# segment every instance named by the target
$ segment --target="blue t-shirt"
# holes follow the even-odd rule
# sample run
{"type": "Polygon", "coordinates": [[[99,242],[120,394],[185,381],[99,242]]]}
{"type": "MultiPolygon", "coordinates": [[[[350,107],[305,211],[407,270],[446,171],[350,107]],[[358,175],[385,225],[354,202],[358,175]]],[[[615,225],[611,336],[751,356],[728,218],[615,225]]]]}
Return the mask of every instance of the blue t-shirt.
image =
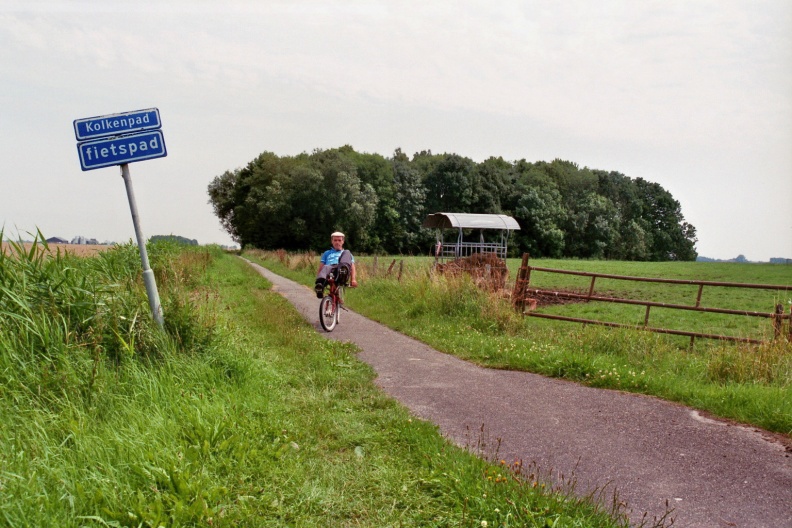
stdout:
{"type": "MultiPolygon", "coordinates": [[[[321,263],[325,265],[337,265],[341,256],[342,252],[346,250],[341,250],[329,249],[322,254],[321,259],[321,263]]],[[[350,252],[351,262],[354,263],[354,258],[350,252]]]]}

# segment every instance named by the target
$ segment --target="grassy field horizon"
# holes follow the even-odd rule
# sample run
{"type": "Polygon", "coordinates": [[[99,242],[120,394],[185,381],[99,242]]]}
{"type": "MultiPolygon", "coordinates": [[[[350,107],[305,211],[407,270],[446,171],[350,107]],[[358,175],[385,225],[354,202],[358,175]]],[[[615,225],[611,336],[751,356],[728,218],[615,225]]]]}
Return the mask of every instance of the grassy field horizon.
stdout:
{"type": "MultiPolygon", "coordinates": [[[[524,317],[514,312],[507,297],[483,291],[464,278],[451,279],[431,272],[431,257],[357,257],[360,287],[346,291],[351,309],[440,350],[487,367],[524,370],[598,387],[642,393],[682,403],[720,417],[759,427],[792,438],[792,344],[783,339],[760,346],[698,339],[691,350],[689,338],[524,317]]],[[[776,265],[689,263],[639,263],[604,261],[552,261],[536,259],[534,265],[599,271],[619,275],[666,277],[729,282],[790,283],[792,268],[776,265]]],[[[249,251],[245,253],[273,271],[311,286],[319,256],[303,253],[249,251]]],[[[710,314],[693,324],[685,311],[680,315],[656,315],[662,324],[684,323],[704,331],[721,328],[741,335],[772,334],[770,320],[724,318],[710,314]]],[[[792,299],[762,290],[751,290],[737,297],[729,290],[709,292],[705,287],[704,302],[727,307],[736,303],[770,310],[779,301],[789,310],[792,299]]],[[[594,317],[604,314],[617,320],[643,322],[643,308],[597,305],[580,303],[549,307],[545,310],[594,317]]],[[[649,287],[647,295],[667,294],[663,288],[649,287]]],[[[520,265],[519,259],[508,261],[510,270],[520,265]]],[[[513,285],[515,271],[506,286],[513,285]]]]}

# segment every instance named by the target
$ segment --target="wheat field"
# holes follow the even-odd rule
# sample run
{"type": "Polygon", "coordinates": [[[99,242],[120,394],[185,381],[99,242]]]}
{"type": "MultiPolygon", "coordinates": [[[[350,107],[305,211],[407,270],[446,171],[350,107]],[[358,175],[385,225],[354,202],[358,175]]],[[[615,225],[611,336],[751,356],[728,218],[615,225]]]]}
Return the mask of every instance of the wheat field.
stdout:
{"type": "MultiPolygon", "coordinates": [[[[93,256],[102,251],[105,251],[115,246],[109,245],[72,244],[62,244],[52,243],[48,245],[49,252],[56,253],[59,249],[62,253],[67,252],[76,256],[84,256],[88,257],[93,256]]],[[[1,246],[2,252],[7,254],[13,252],[12,245],[4,241],[1,246]]],[[[28,242],[27,242],[22,244],[27,252],[33,244],[28,242]]]]}

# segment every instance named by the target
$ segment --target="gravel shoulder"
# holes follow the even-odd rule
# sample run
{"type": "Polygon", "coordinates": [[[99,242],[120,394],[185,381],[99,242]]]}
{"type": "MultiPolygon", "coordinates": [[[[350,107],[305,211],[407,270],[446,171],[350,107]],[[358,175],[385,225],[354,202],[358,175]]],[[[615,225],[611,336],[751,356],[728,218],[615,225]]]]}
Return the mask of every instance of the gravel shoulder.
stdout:
{"type": "Polygon", "coordinates": [[[675,527],[721,527],[792,528],[792,450],[777,435],[706,416],[688,407],[645,396],[593,388],[529,373],[482,368],[435,350],[422,343],[348,310],[333,333],[325,333],[318,324],[318,301],[312,290],[251,263],[317,330],[330,339],[355,343],[361,350],[358,356],[377,372],[376,382],[383,391],[406,406],[414,415],[437,425],[443,435],[456,444],[511,463],[520,459],[557,479],[575,479],[577,494],[599,493],[609,502],[615,490],[635,524],[663,516],[670,508],[675,527]]]}

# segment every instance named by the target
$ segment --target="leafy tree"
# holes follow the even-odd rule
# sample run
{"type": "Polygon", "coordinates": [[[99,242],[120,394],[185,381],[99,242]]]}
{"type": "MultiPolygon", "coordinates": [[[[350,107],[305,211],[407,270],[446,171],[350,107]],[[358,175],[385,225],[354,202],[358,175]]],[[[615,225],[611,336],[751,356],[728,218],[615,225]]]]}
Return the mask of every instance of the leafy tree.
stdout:
{"type": "Polygon", "coordinates": [[[517,235],[517,240],[525,251],[536,257],[545,257],[558,258],[562,256],[565,244],[565,236],[560,226],[564,222],[565,213],[561,201],[560,193],[554,188],[550,187],[527,187],[521,194],[514,215],[521,227],[521,231],[517,235]]]}
{"type": "Polygon", "coordinates": [[[389,218],[391,233],[389,248],[391,252],[402,253],[419,252],[421,247],[428,247],[432,240],[432,235],[429,231],[421,227],[422,221],[425,216],[425,203],[427,190],[423,183],[420,172],[400,149],[395,150],[392,163],[394,196],[399,198],[394,203],[392,214],[389,218]]]}
{"type": "Polygon", "coordinates": [[[567,220],[565,224],[566,243],[565,248],[565,256],[572,257],[601,259],[606,257],[609,246],[613,244],[618,235],[619,215],[614,205],[606,198],[595,193],[590,193],[575,204],[575,208],[567,214],[567,220]]]}
{"type": "Polygon", "coordinates": [[[209,203],[212,204],[215,214],[218,218],[223,229],[237,242],[241,242],[241,235],[238,229],[234,210],[237,203],[236,201],[235,190],[238,180],[238,172],[225,171],[221,176],[215,177],[210,184],[208,189],[208,193],[210,197],[209,203]]]}
{"type": "Polygon", "coordinates": [[[334,198],[331,209],[333,221],[333,230],[344,230],[350,240],[357,244],[357,247],[369,249],[374,246],[368,235],[368,228],[374,224],[378,199],[371,184],[363,184],[355,173],[341,172],[337,176],[333,193],[334,198]]]}
{"type": "Polygon", "coordinates": [[[654,261],[677,260],[695,260],[697,254],[694,248],[696,240],[696,229],[684,220],[679,202],[674,199],[669,192],[656,183],[648,182],[638,177],[635,181],[638,190],[638,194],[643,206],[644,216],[649,231],[652,237],[652,244],[649,251],[649,258],[654,261]]]}
{"type": "MultiPolygon", "coordinates": [[[[283,207],[283,211],[289,213],[281,220],[287,224],[282,227],[281,235],[289,238],[278,245],[266,247],[291,249],[316,248],[326,244],[328,237],[334,226],[326,224],[332,221],[332,213],[328,210],[331,194],[328,190],[327,179],[315,163],[307,162],[294,168],[289,174],[287,191],[283,194],[288,201],[283,207]]],[[[260,225],[267,225],[269,229],[277,229],[281,221],[270,216],[268,211],[262,211],[263,215],[260,221],[260,225]]]]}
{"type": "Polygon", "coordinates": [[[508,199],[508,195],[514,181],[512,165],[501,158],[492,157],[477,165],[473,175],[472,189],[473,195],[471,208],[472,212],[482,213],[499,214],[503,212],[503,205],[508,199]]]}
{"type": "Polygon", "coordinates": [[[568,207],[573,209],[575,202],[589,195],[590,193],[597,192],[597,188],[598,178],[588,169],[581,169],[574,163],[558,159],[556,159],[549,164],[541,164],[542,168],[559,189],[568,207]]]}
{"type": "Polygon", "coordinates": [[[356,241],[356,248],[368,251],[393,251],[392,235],[399,226],[398,217],[398,210],[400,197],[396,189],[394,174],[393,162],[378,154],[358,153],[351,149],[345,153],[355,164],[358,176],[362,184],[371,186],[377,198],[377,203],[374,222],[367,231],[364,246],[362,240],[356,241]]]}
{"type": "Polygon", "coordinates": [[[235,241],[243,245],[255,245],[261,247],[268,247],[279,242],[284,236],[285,224],[289,216],[287,204],[278,202],[278,198],[285,199],[283,195],[283,183],[295,160],[288,158],[281,158],[269,152],[264,152],[244,168],[226,172],[213,180],[209,187],[210,201],[222,225],[235,241]],[[262,223],[263,216],[269,216],[269,221],[262,223]]]}
{"type": "Polygon", "coordinates": [[[447,154],[440,162],[436,164],[426,177],[425,182],[427,190],[427,212],[470,212],[474,195],[473,189],[475,169],[475,163],[468,158],[464,158],[456,154],[447,154]]]}
{"type": "Polygon", "coordinates": [[[619,239],[618,253],[614,252],[613,257],[622,260],[645,261],[650,259],[650,252],[653,242],[651,234],[646,231],[639,221],[635,220],[630,220],[627,222],[622,222],[622,226],[619,239]]]}
{"type": "Polygon", "coordinates": [[[608,199],[618,210],[620,221],[617,226],[618,234],[611,243],[606,254],[607,258],[625,260],[646,260],[648,256],[647,244],[652,243],[647,233],[647,224],[643,217],[643,205],[639,197],[636,186],[630,178],[618,172],[592,171],[598,177],[598,194],[608,199]]]}

